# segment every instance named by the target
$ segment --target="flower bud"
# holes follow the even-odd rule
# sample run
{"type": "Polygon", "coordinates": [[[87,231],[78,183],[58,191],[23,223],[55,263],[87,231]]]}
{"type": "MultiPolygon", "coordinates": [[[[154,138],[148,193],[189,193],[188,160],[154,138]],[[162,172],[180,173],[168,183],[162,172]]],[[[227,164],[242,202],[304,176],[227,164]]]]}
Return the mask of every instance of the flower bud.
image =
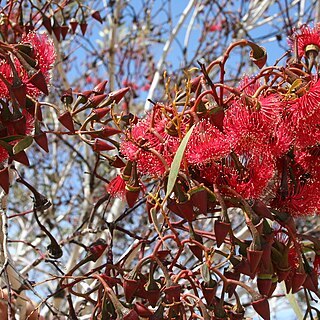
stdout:
{"type": "Polygon", "coordinates": [[[0,186],[2,187],[6,194],[8,194],[9,190],[10,183],[9,176],[9,172],[8,167],[4,167],[6,168],[0,170],[0,186]]]}
{"type": "Polygon", "coordinates": [[[58,119],[61,124],[71,132],[73,132],[75,131],[74,126],[73,119],[69,111],[65,111],[65,112],[60,115],[59,115],[58,119]]]}
{"type": "Polygon", "coordinates": [[[73,34],[75,34],[76,29],[78,25],[78,23],[73,17],[70,22],[71,29],[73,34]]]}
{"type": "Polygon", "coordinates": [[[100,95],[104,93],[106,85],[108,82],[108,80],[105,80],[101,82],[94,87],[93,92],[96,94],[100,95]]]}
{"type": "Polygon", "coordinates": [[[263,299],[256,300],[252,302],[252,306],[257,313],[265,320],[269,320],[270,318],[270,309],[268,301],[266,298],[261,298],[263,299]]]}
{"type": "Polygon", "coordinates": [[[98,138],[94,140],[93,150],[96,152],[108,151],[116,149],[115,148],[115,146],[109,144],[105,141],[101,139],[98,138]]]}
{"type": "Polygon", "coordinates": [[[139,196],[140,190],[141,190],[140,186],[135,186],[129,185],[127,184],[125,188],[126,191],[125,192],[126,202],[127,200],[128,205],[130,208],[133,207],[137,200],[139,196]]]}
{"type": "Polygon", "coordinates": [[[259,264],[261,260],[262,254],[263,256],[263,251],[259,250],[254,250],[247,248],[247,257],[249,262],[250,268],[251,273],[254,274],[256,271],[259,264]]]}
{"type": "Polygon", "coordinates": [[[140,317],[147,318],[148,318],[153,315],[153,312],[140,302],[136,302],[134,306],[134,309],[140,317]]]}
{"type": "Polygon", "coordinates": [[[93,11],[91,14],[92,17],[96,20],[102,24],[103,22],[103,20],[102,19],[99,11],[93,11]]]}
{"type": "Polygon", "coordinates": [[[46,80],[41,70],[37,70],[28,80],[28,82],[35,86],[37,88],[46,95],[50,94],[49,93],[48,88],[46,82],[46,80]]]}
{"type": "Polygon", "coordinates": [[[231,230],[231,224],[227,222],[219,221],[221,220],[216,220],[214,225],[214,229],[217,245],[217,247],[220,247],[224,241],[227,235],[231,230]]]}
{"type": "Polygon", "coordinates": [[[123,284],[124,294],[126,301],[130,303],[132,300],[136,292],[140,285],[140,280],[133,279],[129,278],[124,278],[123,284]]]}

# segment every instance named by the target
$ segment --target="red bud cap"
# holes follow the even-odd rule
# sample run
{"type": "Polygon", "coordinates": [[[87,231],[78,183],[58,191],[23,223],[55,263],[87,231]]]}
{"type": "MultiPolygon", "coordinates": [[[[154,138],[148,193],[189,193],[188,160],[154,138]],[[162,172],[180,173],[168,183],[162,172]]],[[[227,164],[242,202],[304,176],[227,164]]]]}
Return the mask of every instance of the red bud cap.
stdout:
{"type": "Polygon", "coordinates": [[[105,90],[106,85],[108,82],[108,80],[105,80],[101,82],[94,87],[93,92],[97,94],[103,94],[105,90]]]}
{"type": "Polygon", "coordinates": [[[61,27],[61,30],[60,30],[62,37],[62,38],[64,41],[69,31],[69,27],[66,25],[61,25],[60,29],[61,27]]]}
{"type": "Polygon", "coordinates": [[[103,20],[102,19],[99,11],[94,11],[91,15],[93,18],[102,24],[103,22],[103,20]]]}
{"type": "Polygon", "coordinates": [[[52,27],[53,32],[58,42],[60,41],[61,37],[60,38],[61,34],[61,28],[57,21],[55,20],[54,19],[54,23],[52,27]]]}
{"type": "Polygon", "coordinates": [[[262,254],[263,256],[263,251],[256,250],[252,250],[248,248],[247,249],[247,256],[250,266],[250,270],[253,275],[256,271],[259,264],[261,260],[262,254]]]}
{"type": "Polygon", "coordinates": [[[30,166],[28,165],[30,164],[27,156],[25,152],[24,151],[20,151],[19,153],[13,155],[12,158],[14,160],[26,166],[30,166]]]}
{"type": "MultiPolygon", "coordinates": [[[[110,112],[110,108],[106,107],[102,107],[104,108],[98,108],[93,110],[92,112],[94,116],[93,116],[92,120],[96,120],[96,121],[100,120],[106,115],[110,112]]],[[[106,137],[108,136],[106,136],[102,134],[101,133],[101,137],[107,138],[106,137]]]]}
{"type": "Polygon", "coordinates": [[[192,222],[196,217],[195,211],[194,211],[192,202],[190,198],[190,196],[186,201],[182,202],[178,202],[176,203],[178,210],[179,211],[174,213],[178,214],[181,217],[185,219],[190,222],[192,222]]]}
{"type": "Polygon", "coordinates": [[[307,274],[304,272],[295,272],[292,278],[292,293],[295,293],[299,291],[301,287],[304,283],[307,277],[307,274]]]}
{"type": "Polygon", "coordinates": [[[103,130],[101,134],[101,135],[103,138],[107,138],[116,134],[122,133],[122,131],[120,130],[107,125],[106,124],[103,128],[103,130]]]}
{"type": "Polygon", "coordinates": [[[92,90],[86,90],[88,91],[84,91],[80,93],[78,93],[78,97],[81,97],[81,103],[86,103],[93,92],[92,90]]]}
{"type": "Polygon", "coordinates": [[[286,280],[290,273],[291,269],[291,267],[289,267],[284,269],[285,268],[280,269],[282,268],[277,268],[277,270],[278,282],[282,282],[282,281],[286,280]]]}
{"type": "Polygon", "coordinates": [[[92,97],[89,98],[89,107],[96,107],[105,99],[107,95],[106,94],[102,94],[100,95],[96,95],[92,97]]]}
{"type": "Polygon", "coordinates": [[[214,230],[217,243],[217,246],[220,247],[224,241],[227,235],[231,229],[231,224],[229,223],[217,220],[216,219],[214,226],[214,230]]]}
{"type": "Polygon", "coordinates": [[[48,140],[46,134],[47,133],[41,132],[40,133],[34,136],[34,139],[39,146],[40,147],[46,152],[48,153],[49,151],[48,144],[48,140]]]}
{"type": "Polygon", "coordinates": [[[74,126],[73,119],[69,111],[65,111],[65,112],[61,114],[58,118],[59,122],[66,128],[71,132],[73,132],[75,131],[74,126]]]}
{"type": "Polygon", "coordinates": [[[271,289],[272,283],[272,274],[259,274],[257,277],[257,286],[260,293],[261,294],[265,296],[268,296],[271,289]]]}
{"type": "Polygon", "coordinates": [[[171,304],[175,302],[179,302],[180,301],[181,287],[180,285],[173,285],[169,287],[167,287],[162,291],[164,291],[167,302],[171,304]]]}
{"type": "Polygon", "coordinates": [[[270,309],[268,301],[266,298],[262,298],[264,299],[257,300],[252,302],[252,305],[255,311],[265,320],[270,320],[270,309]]]}
{"type": "Polygon", "coordinates": [[[70,24],[73,35],[74,34],[78,25],[78,23],[75,19],[71,19],[70,24]]]}
{"type": "Polygon", "coordinates": [[[130,208],[133,207],[137,200],[139,196],[140,190],[141,189],[140,186],[136,186],[126,185],[125,190],[125,194],[128,205],[130,208]]]}
{"type": "MultiPolygon", "coordinates": [[[[238,281],[240,277],[240,273],[235,271],[234,269],[224,269],[224,276],[229,279],[236,280],[238,281]]],[[[232,283],[228,285],[226,289],[226,293],[228,293],[229,298],[233,295],[237,285],[232,283]]]]}
{"type": "Polygon", "coordinates": [[[34,29],[34,25],[33,27],[32,23],[31,23],[25,26],[25,33],[28,34],[28,33],[33,31],[34,29]]]}
{"type": "Polygon", "coordinates": [[[95,152],[99,152],[112,150],[115,149],[115,146],[109,144],[105,141],[101,139],[97,138],[94,142],[93,149],[95,152]]]}
{"type": "Polygon", "coordinates": [[[37,88],[46,95],[50,94],[49,93],[48,88],[46,82],[46,80],[41,70],[37,70],[28,80],[28,82],[35,86],[37,88]]]}
{"type": "Polygon", "coordinates": [[[303,287],[316,293],[318,292],[318,278],[317,273],[313,270],[311,270],[311,271],[307,273],[307,276],[305,282],[303,283],[303,287]]]}
{"type": "Polygon", "coordinates": [[[158,250],[156,253],[157,258],[163,263],[164,263],[167,257],[170,253],[172,251],[168,250],[164,250],[164,249],[162,250],[158,250]]]}
{"type": "Polygon", "coordinates": [[[111,101],[117,103],[115,104],[119,103],[124,96],[130,89],[130,87],[125,87],[127,88],[123,88],[109,93],[109,97],[111,101]]]}
{"type": "Polygon", "coordinates": [[[198,210],[200,214],[207,214],[207,210],[208,206],[207,205],[208,199],[208,195],[206,190],[201,186],[197,186],[189,190],[188,192],[191,196],[191,200],[193,204],[198,210]]]}
{"type": "Polygon", "coordinates": [[[109,164],[114,167],[117,168],[121,168],[125,167],[125,164],[119,156],[114,156],[116,157],[112,158],[112,160],[109,160],[109,164]]]}
{"type": "Polygon", "coordinates": [[[153,315],[153,312],[144,305],[142,303],[138,302],[136,302],[134,306],[135,311],[137,312],[139,316],[144,318],[148,318],[153,315]]]}
{"type": "Polygon", "coordinates": [[[199,247],[199,245],[192,243],[190,243],[188,244],[189,248],[194,255],[195,255],[198,260],[202,262],[203,260],[203,251],[201,247],[199,247]]]}
{"type": "Polygon", "coordinates": [[[42,23],[43,25],[47,30],[49,34],[52,34],[51,19],[44,15],[42,17],[42,23]]]}
{"type": "Polygon", "coordinates": [[[88,24],[86,22],[82,22],[81,24],[80,22],[80,27],[83,37],[85,35],[87,28],[88,24]]]}
{"type": "Polygon", "coordinates": [[[27,88],[25,83],[20,82],[18,85],[13,85],[11,88],[12,93],[14,97],[17,101],[19,105],[23,108],[25,107],[26,103],[26,94],[27,88]]]}
{"type": "Polygon", "coordinates": [[[195,78],[191,79],[190,83],[191,85],[191,92],[195,92],[197,89],[200,83],[202,77],[201,75],[195,78]]]}
{"type": "Polygon", "coordinates": [[[161,295],[159,288],[158,290],[154,289],[155,290],[147,290],[147,299],[151,306],[154,307],[155,307],[160,297],[160,293],[161,295]]]}
{"type": "Polygon", "coordinates": [[[29,114],[33,117],[40,121],[42,121],[43,120],[41,108],[39,104],[38,104],[36,109],[36,102],[33,100],[27,97],[26,102],[26,109],[29,114]]]}
{"type": "Polygon", "coordinates": [[[106,249],[107,248],[107,244],[103,239],[99,239],[89,247],[89,250],[92,255],[92,261],[95,262],[100,258],[106,249]]]}
{"type": "Polygon", "coordinates": [[[204,297],[208,305],[211,305],[214,301],[216,295],[217,287],[215,284],[213,287],[208,287],[205,282],[202,282],[201,285],[202,290],[203,294],[204,297]]]}
{"type": "Polygon", "coordinates": [[[127,302],[131,302],[131,301],[140,285],[140,281],[135,279],[125,278],[124,279],[123,283],[124,295],[127,302]]]}
{"type": "Polygon", "coordinates": [[[0,186],[2,187],[6,194],[8,194],[9,190],[10,181],[9,180],[9,172],[8,167],[4,167],[6,168],[0,170],[0,186]]]}
{"type": "Polygon", "coordinates": [[[258,199],[256,199],[253,204],[252,208],[259,217],[266,218],[271,219],[269,220],[274,220],[274,218],[270,211],[264,202],[258,199]]]}

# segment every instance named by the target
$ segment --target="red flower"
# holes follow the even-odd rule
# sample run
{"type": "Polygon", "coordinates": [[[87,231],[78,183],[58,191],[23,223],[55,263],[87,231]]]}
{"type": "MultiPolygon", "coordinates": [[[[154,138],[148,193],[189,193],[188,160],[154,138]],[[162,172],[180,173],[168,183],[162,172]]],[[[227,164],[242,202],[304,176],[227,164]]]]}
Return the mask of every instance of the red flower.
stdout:
{"type": "Polygon", "coordinates": [[[306,183],[298,182],[296,186],[290,184],[288,194],[284,199],[280,195],[275,198],[272,204],[277,209],[287,212],[293,216],[311,215],[319,212],[320,200],[320,184],[319,180],[315,181],[313,179],[309,179],[306,183]]]}
{"type": "MultiPolygon", "coordinates": [[[[49,82],[50,78],[50,70],[52,69],[55,58],[55,52],[53,43],[46,34],[37,34],[34,32],[30,32],[22,38],[21,44],[28,44],[32,46],[32,53],[29,54],[29,58],[37,62],[36,68],[39,69],[44,76],[47,83],[49,82]]],[[[27,72],[27,71],[22,65],[18,58],[14,58],[14,62],[18,75],[19,73],[20,80],[27,85],[27,94],[36,97],[41,94],[40,90],[30,83],[28,80],[30,77],[27,72]]],[[[7,81],[12,84],[13,82],[13,77],[12,73],[11,68],[7,61],[3,59],[0,62],[0,72],[7,81]]],[[[7,86],[0,79],[0,98],[5,98],[10,99],[10,95],[7,86]]]]}
{"type": "Polygon", "coordinates": [[[320,49],[320,26],[318,23],[316,26],[312,28],[312,27],[304,25],[299,28],[301,29],[296,30],[289,39],[288,43],[290,47],[294,50],[294,45],[295,41],[297,41],[298,49],[298,55],[300,58],[303,57],[308,50],[314,50],[318,52],[320,49]]]}
{"type": "Polygon", "coordinates": [[[226,156],[231,152],[231,148],[230,143],[225,135],[219,130],[207,119],[204,119],[197,123],[193,131],[189,141],[187,147],[185,155],[187,160],[190,164],[201,165],[211,161],[215,161],[220,159],[226,156]]]}
{"type": "MultiPolygon", "coordinates": [[[[173,122],[162,114],[159,110],[154,110],[155,115],[149,114],[146,119],[139,120],[137,124],[132,127],[131,131],[127,133],[127,139],[121,143],[121,153],[125,155],[130,161],[136,161],[138,169],[142,174],[155,175],[162,175],[166,170],[163,160],[169,168],[180,143],[180,138],[174,133],[175,127],[173,122]],[[157,154],[158,154],[162,157],[160,158],[157,154]]],[[[182,133],[185,129],[185,126],[182,122],[182,133]]]]}
{"type": "Polygon", "coordinates": [[[121,199],[124,199],[125,195],[125,188],[126,184],[121,175],[117,175],[114,179],[110,181],[110,183],[106,185],[106,190],[110,195],[112,197],[117,197],[121,199]]]}
{"type": "Polygon", "coordinates": [[[306,87],[307,92],[302,96],[293,100],[287,102],[288,120],[288,128],[292,128],[295,138],[295,146],[302,149],[316,145],[320,140],[320,125],[319,127],[320,119],[320,80],[316,81],[311,81],[309,88],[306,87]]]}
{"type": "Polygon", "coordinates": [[[286,137],[286,132],[281,124],[282,103],[279,95],[274,94],[270,94],[265,96],[260,96],[256,99],[247,98],[250,100],[241,99],[234,101],[225,114],[224,123],[225,132],[232,145],[233,150],[239,154],[248,153],[258,155],[267,150],[275,152],[274,156],[279,156],[279,149],[282,154],[287,151],[292,140],[290,133],[286,137]]]}
{"type": "Polygon", "coordinates": [[[316,81],[312,81],[309,86],[305,86],[306,93],[302,96],[293,100],[287,102],[289,107],[287,109],[290,113],[289,117],[293,124],[296,125],[306,124],[307,126],[312,125],[319,124],[320,120],[320,80],[316,81]]]}
{"type": "Polygon", "coordinates": [[[39,65],[40,70],[45,76],[49,76],[48,72],[52,69],[56,56],[53,41],[45,34],[37,34],[34,32],[30,32],[22,38],[22,43],[30,43],[33,48],[35,57],[39,65]]]}
{"type": "Polygon", "coordinates": [[[299,256],[297,252],[297,248],[296,247],[292,245],[289,249],[288,254],[288,262],[291,268],[293,269],[297,269],[299,266],[299,256]]]}
{"type": "Polygon", "coordinates": [[[259,157],[244,154],[238,157],[242,167],[239,167],[233,160],[229,159],[229,162],[222,166],[221,172],[223,173],[221,177],[225,183],[246,199],[254,199],[263,196],[265,190],[266,190],[268,183],[273,177],[275,173],[275,166],[267,151],[259,157]]]}
{"type": "Polygon", "coordinates": [[[245,75],[241,80],[238,87],[239,90],[244,92],[245,93],[250,96],[254,95],[260,86],[261,85],[259,81],[254,81],[254,78],[249,76],[245,75]]]}
{"type": "Polygon", "coordinates": [[[260,157],[253,156],[249,154],[238,156],[238,163],[230,156],[218,162],[214,162],[207,166],[203,166],[200,170],[200,175],[208,184],[212,184],[216,183],[223,186],[224,185],[229,186],[246,199],[252,199],[262,197],[267,189],[268,184],[275,174],[275,165],[266,152],[265,154],[260,157]]]}

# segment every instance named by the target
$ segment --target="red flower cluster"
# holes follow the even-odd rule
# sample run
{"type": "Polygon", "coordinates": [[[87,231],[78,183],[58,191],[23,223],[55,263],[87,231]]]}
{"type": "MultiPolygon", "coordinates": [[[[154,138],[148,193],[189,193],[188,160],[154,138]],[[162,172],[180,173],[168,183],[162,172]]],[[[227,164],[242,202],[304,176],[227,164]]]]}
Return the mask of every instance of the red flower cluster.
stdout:
{"type": "MultiPolygon", "coordinates": [[[[141,175],[161,177],[167,175],[173,159],[187,128],[194,124],[194,129],[185,150],[182,171],[188,166],[188,174],[199,183],[204,183],[209,189],[214,184],[231,188],[245,199],[265,199],[268,205],[272,205],[278,210],[287,212],[294,216],[318,213],[320,206],[320,171],[318,158],[320,153],[319,145],[320,137],[320,82],[315,78],[300,82],[299,94],[287,94],[282,86],[269,88],[253,78],[245,77],[238,86],[239,95],[233,94],[227,99],[221,115],[222,125],[217,125],[215,107],[207,103],[195,119],[192,114],[194,107],[190,104],[190,110],[178,115],[168,106],[156,105],[152,113],[129,129],[121,146],[121,153],[129,160],[137,163],[137,168],[141,175]]],[[[308,29],[308,34],[318,29],[308,29]]]]}
{"type": "Polygon", "coordinates": [[[306,55],[307,51],[315,51],[318,53],[320,49],[320,26],[318,23],[316,26],[312,28],[312,27],[306,25],[302,25],[299,29],[297,29],[289,39],[289,46],[293,49],[291,50],[295,50],[295,45],[297,46],[299,59],[306,55]]]}
{"type": "MultiPolygon", "coordinates": [[[[50,79],[50,71],[55,60],[55,52],[53,44],[46,34],[39,35],[33,32],[23,36],[20,44],[1,44],[3,51],[8,53],[2,55],[0,62],[0,97],[2,100],[0,111],[0,137],[8,147],[0,146],[0,163],[6,160],[11,152],[10,149],[22,136],[33,135],[35,110],[34,103],[27,96],[35,98],[39,96],[42,92],[47,94],[47,85],[50,79]],[[14,139],[9,137],[17,137],[14,139]],[[29,101],[27,106],[27,100],[29,101]]],[[[23,157],[22,163],[27,163],[26,156],[23,157]]]]}
{"type": "Polygon", "coordinates": [[[50,70],[52,69],[55,58],[55,49],[52,40],[45,34],[38,34],[31,32],[24,36],[23,35],[21,42],[13,47],[16,54],[13,58],[13,63],[9,63],[8,60],[3,58],[0,62],[0,74],[2,74],[0,81],[0,98],[10,99],[12,93],[10,92],[11,86],[15,85],[17,81],[21,81],[21,85],[26,84],[26,94],[35,97],[39,96],[41,92],[37,86],[31,81],[32,76],[39,70],[40,70],[44,77],[45,82],[48,83],[50,79],[50,70]],[[15,72],[19,80],[14,77],[15,72]]]}

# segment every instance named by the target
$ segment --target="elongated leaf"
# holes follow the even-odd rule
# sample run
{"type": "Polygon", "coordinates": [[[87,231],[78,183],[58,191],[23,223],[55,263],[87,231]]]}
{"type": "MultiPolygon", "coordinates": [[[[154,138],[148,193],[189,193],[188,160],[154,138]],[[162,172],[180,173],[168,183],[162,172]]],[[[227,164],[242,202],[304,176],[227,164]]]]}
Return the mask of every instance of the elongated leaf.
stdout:
{"type": "Polygon", "coordinates": [[[13,153],[16,154],[24,150],[30,146],[31,145],[33,141],[33,137],[29,136],[26,136],[23,140],[19,141],[13,148],[13,153]]]}
{"type": "Polygon", "coordinates": [[[168,178],[167,190],[165,198],[168,198],[172,191],[177,177],[179,172],[181,162],[188,142],[194,128],[194,126],[192,126],[182,140],[180,145],[174,157],[173,161],[171,165],[170,172],[168,178]]]}
{"type": "Polygon", "coordinates": [[[6,142],[0,139],[0,146],[4,148],[5,150],[9,152],[9,155],[12,151],[12,146],[6,142]]]}
{"type": "Polygon", "coordinates": [[[155,207],[153,207],[153,209],[152,207],[150,211],[151,215],[151,218],[156,230],[159,235],[161,234],[161,227],[159,223],[157,215],[157,211],[155,207]]]}
{"type": "Polygon", "coordinates": [[[2,141],[6,142],[10,142],[15,140],[22,139],[26,136],[22,135],[15,135],[13,136],[9,136],[1,138],[0,139],[2,141]]]}
{"type": "MultiPolygon", "coordinates": [[[[294,295],[290,292],[285,294],[287,299],[289,302],[292,308],[292,309],[295,313],[296,314],[297,320],[303,320],[303,314],[294,295]]],[[[285,293],[286,292],[286,288],[285,287],[284,282],[282,282],[282,286],[285,293]]]]}
{"type": "Polygon", "coordinates": [[[207,283],[207,284],[211,282],[211,278],[210,271],[206,263],[204,263],[201,268],[200,271],[201,274],[203,279],[204,279],[205,283],[207,283]]]}

